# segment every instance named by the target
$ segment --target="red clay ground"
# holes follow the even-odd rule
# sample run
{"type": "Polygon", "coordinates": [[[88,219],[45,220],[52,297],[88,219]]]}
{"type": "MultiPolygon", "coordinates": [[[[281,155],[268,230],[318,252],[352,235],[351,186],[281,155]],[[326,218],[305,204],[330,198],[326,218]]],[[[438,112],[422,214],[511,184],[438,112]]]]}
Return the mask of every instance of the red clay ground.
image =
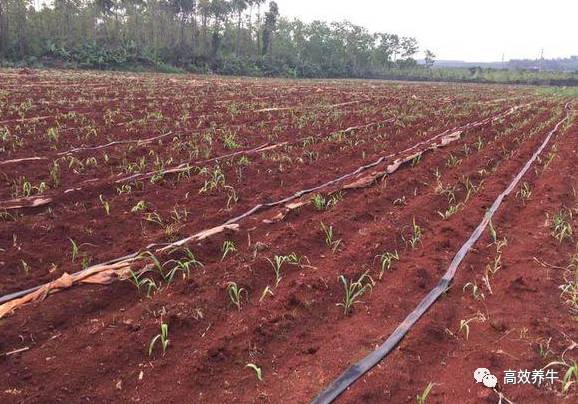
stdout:
{"type": "MultiPolygon", "coordinates": [[[[316,209],[311,202],[278,218],[279,208],[266,209],[241,221],[238,232],[225,232],[188,246],[203,265],[169,284],[157,274],[149,274],[159,287],[148,297],[128,280],[105,286],[77,286],[17,310],[0,320],[0,398],[9,402],[99,401],[184,402],[309,402],[348,367],[378,346],[439,280],[454,255],[490,206],[561,118],[566,100],[534,96],[532,89],[496,86],[340,81],[249,80],[147,74],[143,75],[36,71],[25,75],[8,69],[0,73],[1,188],[0,295],[15,292],[104,261],[140,251],[152,243],[168,243],[221,224],[258,204],[274,201],[341,176],[385,155],[393,155],[374,169],[382,169],[406,149],[437,135],[489,117],[502,117],[463,131],[460,139],[401,166],[397,172],[364,188],[344,189],[347,180],[318,192],[327,199],[338,194],[332,207],[316,209]],[[367,271],[375,283],[347,315],[338,305],[344,294],[338,275],[354,280],[367,271]],[[283,264],[278,285],[269,259],[294,252],[302,258],[300,265],[283,264]],[[150,357],[147,349],[163,323],[168,324],[170,341],[165,356],[158,344],[150,357]],[[50,198],[42,207],[13,209],[8,200],[50,198]],[[243,290],[240,311],[231,302],[226,285],[233,281],[243,290]],[[378,255],[396,250],[400,258],[381,274],[378,255]],[[338,246],[328,248],[320,223],[333,227],[338,246]],[[234,241],[236,250],[223,259],[223,242],[234,241]],[[414,221],[423,234],[411,247],[414,221]],[[188,169],[171,175],[164,170],[188,163],[188,169]],[[260,382],[248,363],[263,369],[260,382]],[[262,145],[273,146],[268,151],[250,151],[262,145]],[[147,144],[135,142],[168,134],[147,144]]],[[[429,383],[435,383],[427,402],[498,402],[499,395],[473,382],[473,370],[486,366],[501,380],[506,369],[539,369],[551,362],[575,360],[576,320],[575,235],[557,241],[552,234],[557,218],[575,229],[577,126],[573,105],[570,120],[560,128],[539,161],[523,179],[523,187],[505,200],[493,222],[500,240],[508,239],[499,249],[486,233],[461,265],[451,289],[426,313],[395,351],[339,398],[338,402],[413,402],[429,383]]],[[[562,382],[539,387],[500,384],[499,389],[512,402],[570,402],[577,397],[574,384],[562,394],[562,382]]],[[[564,365],[554,367],[563,377],[564,365]]],[[[165,264],[170,256],[157,256],[165,264]]]]}

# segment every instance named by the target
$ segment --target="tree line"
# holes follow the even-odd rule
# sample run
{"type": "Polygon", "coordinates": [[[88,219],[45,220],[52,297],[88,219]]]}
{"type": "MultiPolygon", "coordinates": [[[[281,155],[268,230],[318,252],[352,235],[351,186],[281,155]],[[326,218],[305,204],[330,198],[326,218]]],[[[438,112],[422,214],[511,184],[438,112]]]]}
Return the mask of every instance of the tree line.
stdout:
{"type": "MultiPolygon", "coordinates": [[[[301,77],[378,77],[392,69],[417,68],[415,57],[419,49],[415,38],[388,33],[371,33],[366,28],[347,22],[329,22],[315,21],[311,23],[281,17],[277,2],[264,0],[54,0],[39,6],[38,0],[0,0],[0,60],[9,63],[69,65],[90,68],[162,68],[170,70],[174,67],[192,72],[301,77]]],[[[427,60],[433,64],[433,54],[429,51],[427,60]]]]}

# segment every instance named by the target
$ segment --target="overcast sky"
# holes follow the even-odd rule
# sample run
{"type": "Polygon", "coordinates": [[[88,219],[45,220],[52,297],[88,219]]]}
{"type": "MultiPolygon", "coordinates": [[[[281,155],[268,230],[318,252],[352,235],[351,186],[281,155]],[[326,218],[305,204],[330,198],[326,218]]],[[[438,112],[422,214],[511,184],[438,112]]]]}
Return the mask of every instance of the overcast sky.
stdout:
{"type": "Polygon", "coordinates": [[[372,32],[379,31],[417,37],[421,49],[432,49],[439,59],[447,59],[471,61],[500,61],[503,53],[506,60],[518,58],[536,58],[544,48],[544,58],[565,57],[578,54],[578,0],[480,0],[476,1],[456,0],[277,0],[282,16],[297,17],[307,22],[317,19],[329,21],[340,21],[345,19],[368,28],[372,32]]]}

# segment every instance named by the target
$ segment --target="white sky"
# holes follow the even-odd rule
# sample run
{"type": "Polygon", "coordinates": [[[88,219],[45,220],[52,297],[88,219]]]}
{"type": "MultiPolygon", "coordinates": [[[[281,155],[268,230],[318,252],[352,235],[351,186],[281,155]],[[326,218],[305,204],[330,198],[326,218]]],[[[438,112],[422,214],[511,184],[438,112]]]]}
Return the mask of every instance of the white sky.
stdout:
{"type": "Polygon", "coordinates": [[[542,47],[545,58],[566,57],[578,54],[578,0],[409,0],[277,0],[281,15],[288,17],[297,17],[308,22],[316,19],[328,21],[340,21],[346,19],[356,24],[365,26],[372,32],[379,31],[417,37],[421,50],[430,49],[441,59],[472,61],[500,61],[503,53],[507,59],[539,57],[542,47]]]}

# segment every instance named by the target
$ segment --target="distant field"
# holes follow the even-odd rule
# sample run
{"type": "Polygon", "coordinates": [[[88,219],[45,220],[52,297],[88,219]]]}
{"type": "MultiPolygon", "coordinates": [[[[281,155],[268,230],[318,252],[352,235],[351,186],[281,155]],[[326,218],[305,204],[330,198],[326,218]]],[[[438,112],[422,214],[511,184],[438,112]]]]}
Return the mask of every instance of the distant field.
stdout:
{"type": "Polygon", "coordinates": [[[514,402],[569,402],[577,387],[561,380],[574,359],[578,305],[576,258],[578,138],[577,105],[569,90],[491,85],[388,82],[384,81],[252,79],[181,75],[25,70],[0,70],[0,297],[55,281],[34,294],[0,299],[0,402],[310,402],[347,368],[380,345],[440,280],[455,255],[494,202],[536,152],[541,151],[461,263],[452,284],[391,353],[340,397],[339,402],[411,402],[433,382],[428,402],[497,402],[503,396],[514,402]],[[541,369],[553,361],[561,379],[541,386],[502,383],[503,371],[510,369],[541,369]],[[474,383],[472,374],[479,366],[491,369],[501,383],[495,391],[474,383]]]}

